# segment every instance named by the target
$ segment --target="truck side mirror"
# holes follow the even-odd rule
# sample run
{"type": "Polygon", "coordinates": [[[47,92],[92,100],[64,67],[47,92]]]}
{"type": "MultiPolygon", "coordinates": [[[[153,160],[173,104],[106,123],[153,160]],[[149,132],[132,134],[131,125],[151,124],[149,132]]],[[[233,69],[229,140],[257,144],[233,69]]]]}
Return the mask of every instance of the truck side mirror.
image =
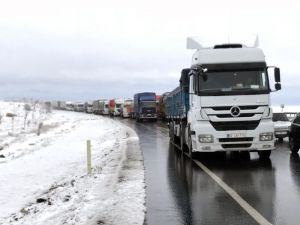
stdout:
{"type": "Polygon", "coordinates": [[[187,69],[183,69],[181,72],[180,85],[183,89],[184,92],[187,93],[189,92],[189,82],[190,78],[189,74],[191,70],[190,68],[185,68],[187,69]]]}
{"type": "Polygon", "coordinates": [[[275,66],[274,71],[275,81],[276,83],[280,83],[280,69],[276,67],[275,66]]]}
{"type": "Polygon", "coordinates": [[[280,83],[276,83],[275,86],[276,91],[277,90],[281,90],[281,84],[280,83]]]}
{"type": "Polygon", "coordinates": [[[280,74],[280,69],[277,67],[272,66],[268,66],[267,69],[269,73],[269,69],[272,68],[272,73],[274,73],[275,89],[276,91],[281,90],[281,85],[280,81],[281,83],[280,74]]]}

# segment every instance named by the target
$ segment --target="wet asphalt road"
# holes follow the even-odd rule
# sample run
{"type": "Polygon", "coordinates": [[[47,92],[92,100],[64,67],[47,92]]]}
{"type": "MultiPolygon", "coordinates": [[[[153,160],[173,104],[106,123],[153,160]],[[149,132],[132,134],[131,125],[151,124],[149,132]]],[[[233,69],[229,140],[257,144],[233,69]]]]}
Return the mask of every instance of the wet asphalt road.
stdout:
{"type": "MultiPolygon", "coordinates": [[[[137,123],[131,120],[119,120],[135,130],[139,136],[144,157],[147,197],[146,202],[147,210],[146,225],[188,225],[192,224],[211,225],[230,225],[241,224],[250,225],[259,223],[252,217],[226,192],[198,166],[176,148],[169,144],[167,125],[160,122],[154,123],[137,123]]],[[[281,143],[277,143],[277,150],[272,153],[270,160],[260,161],[256,152],[249,155],[235,155],[201,154],[197,160],[202,163],[234,190],[268,221],[272,224],[287,225],[293,225],[300,224],[300,155],[291,155],[288,146],[288,138],[281,143]]]]}

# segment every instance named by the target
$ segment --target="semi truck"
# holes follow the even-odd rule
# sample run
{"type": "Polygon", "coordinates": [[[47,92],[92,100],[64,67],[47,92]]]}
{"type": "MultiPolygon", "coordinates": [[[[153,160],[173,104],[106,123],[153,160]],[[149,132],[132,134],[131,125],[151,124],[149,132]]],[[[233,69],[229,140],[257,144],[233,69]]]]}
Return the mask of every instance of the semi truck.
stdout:
{"type": "Polygon", "coordinates": [[[109,116],[114,116],[115,108],[115,99],[110,99],[109,102],[109,116]]]}
{"type": "Polygon", "coordinates": [[[74,105],[74,111],[79,112],[84,112],[85,110],[84,103],[82,102],[76,102],[74,105]]]}
{"type": "Polygon", "coordinates": [[[156,103],[156,94],[152,92],[141,92],[143,93],[138,93],[134,95],[134,117],[138,122],[144,120],[155,121],[157,120],[156,103]]]}
{"type": "Polygon", "coordinates": [[[121,114],[121,110],[123,103],[124,105],[124,100],[122,99],[116,99],[115,101],[114,116],[120,116],[121,114]]]}
{"type": "Polygon", "coordinates": [[[124,104],[122,104],[121,111],[121,116],[124,118],[128,118],[132,116],[133,108],[133,100],[131,99],[125,99],[124,104]]]}
{"type": "Polygon", "coordinates": [[[182,150],[187,152],[190,158],[193,158],[197,152],[218,152],[235,151],[258,152],[259,158],[269,158],[272,150],[274,150],[274,126],[272,120],[272,111],[270,101],[270,93],[281,89],[280,76],[280,69],[273,66],[267,66],[264,53],[256,44],[252,48],[241,44],[222,44],[207,48],[202,45],[193,39],[188,38],[187,43],[187,49],[197,49],[192,57],[192,62],[190,68],[182,69],[180,80],[180,85],[167,95],[166,104],[166,113],[169,124],[169,131],[170,141],[175,144],[182,150]],[[270,74],[274,75],[275,87],[271,89],[269,78],[270,74]]]}
{"type": "Polygon", "coordinates": [[[87,113],[93,113],[93,102],[89,101],[87,102],[85,102],[84,107],[84,111],[87,113]]]}
{"type": "Polygon", "coordinates": [[[99,102],[99,106],[100,114],[103,115],[109,115],[109,101],[107,100],[100,100],[99,102]]]}
{"type": "Polygon", "coordinates": [[[104,100],[104,108],[103,115],[109,115],[109,101],[108,100],[104,100]]]}
{"type": "Polygon", "coordinates": [[[100,100],[94,100],[93,102],[92,111],[94,114],[100,114],[100,100]]]}
{"type": "Polygon", "coordinates": [[[70,101],[67,101],[66,103],[65,110],[70,111],[74,111],[74,103],[70,101]]]}

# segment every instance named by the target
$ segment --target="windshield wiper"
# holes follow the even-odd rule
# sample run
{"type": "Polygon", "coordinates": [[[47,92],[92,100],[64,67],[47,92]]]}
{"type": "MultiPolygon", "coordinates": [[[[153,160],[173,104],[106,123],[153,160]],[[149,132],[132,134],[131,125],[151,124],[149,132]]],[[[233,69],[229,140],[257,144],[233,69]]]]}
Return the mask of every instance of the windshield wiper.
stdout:
{"type": "Polygon", "coordinates": [[[203,89],[201,90],[200,91],[200,92],[205,93],[222,93],[225,91],[221,89],[203,89]]]}
{"type": "Polygon", "coordinates": [[[260,89],[246,88],[232,88],[232,91],[240,91],[253,92],[262,91],[260,89]]]}

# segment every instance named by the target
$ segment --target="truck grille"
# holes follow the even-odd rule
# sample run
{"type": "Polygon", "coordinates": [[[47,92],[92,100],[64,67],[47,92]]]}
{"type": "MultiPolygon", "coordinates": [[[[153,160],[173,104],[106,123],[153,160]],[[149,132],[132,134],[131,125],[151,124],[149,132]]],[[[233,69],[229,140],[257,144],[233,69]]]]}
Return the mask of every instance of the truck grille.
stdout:
{"type": "MultiPolygon", "coordinates": [[[[221,111],[230,110],[232,106],[218,106],[216,107],[212,107],[213,110],[217,111],[221,111]]],[[[238,107],[242,110],[254,110],[258,108],[260,106],[254,105],[252,106],[240,106],[238,107]]]]}
{"type": "Polygon", "coordinates": [[[151,107],[147,108],[142,108],[142,113],[151,114],[151,113],[155,113],[156,112],[156,108],[153,107],[149,108],[151,107]]]}
{"type": "MultiPolygon", "coordinates": [[[[219,118],[232,118],[232,115],[230,114],[217,114],[216,116],[219,118]]],[[[238,116],[240,117],[252,117],[256,114],[252,113],[243,113],[238,116]]]]}
{"type": "Polygon", "coordinates": [[[259,124],[260,120],[256,120],[258,121],[236,121],[220,122],[216,122],[210,121],[211,125],[216,129],[214,130],[220,131],[237,130],[255,130],[259,124]]]}

